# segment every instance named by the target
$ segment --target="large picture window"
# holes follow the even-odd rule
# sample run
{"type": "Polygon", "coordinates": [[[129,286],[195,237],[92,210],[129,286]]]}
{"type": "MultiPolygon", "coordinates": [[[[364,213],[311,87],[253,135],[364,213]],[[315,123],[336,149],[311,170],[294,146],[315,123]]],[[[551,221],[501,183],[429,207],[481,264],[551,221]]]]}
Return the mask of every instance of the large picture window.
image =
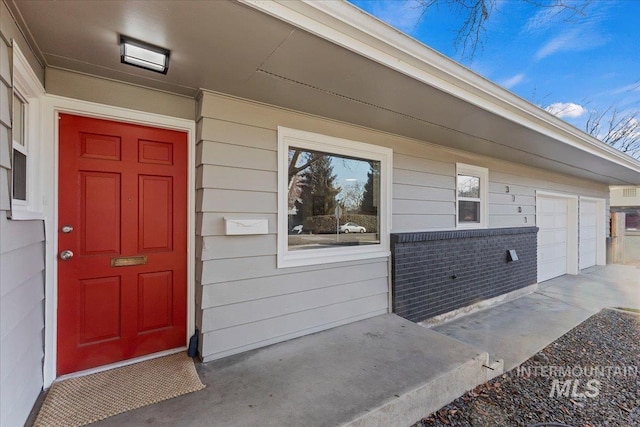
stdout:
{"type": "Polygon", "coordinates": [[[487,226],[488,171],[486,168],[457,163],[457,168],[457,225],[461,228],[478,228],[487,226]]]}
{"type": "Polygon", "coordinates": [[[279,237],[278,266],[282,267],[343,261],[389,255],[388,236],[391,150],[377,146],[334,138],[286,128],[279,128],[280,182],[279,237]]]}

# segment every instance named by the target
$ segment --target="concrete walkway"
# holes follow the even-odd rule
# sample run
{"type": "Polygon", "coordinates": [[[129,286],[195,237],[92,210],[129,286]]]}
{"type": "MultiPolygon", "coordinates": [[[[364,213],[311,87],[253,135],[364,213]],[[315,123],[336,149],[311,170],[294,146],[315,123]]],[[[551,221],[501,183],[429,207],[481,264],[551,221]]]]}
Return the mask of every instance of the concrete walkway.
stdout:
{"type": "Polygon", "coordinates": [[[474,346],[489,353],[491,360],[503,359],[505,372],[514,368],[583,321],[606,307],[623,307],[640,309],[640,267],[624,265],[609,265],[605,267],[593,267],[576,276],[567,275],[541,283],[536,292],[486,310],[434,327],[433,330],[474,346]]]}
{"type": "Polygon", "coordinates": [[[604,268],[594,268],[578,276],[566,276],[540,284],[536,292],[430,329],[419,326],[391,314],[381,316],[212,362],[197,368],[207,388],[201,391],[119,415],[95,424],[101,426],[177,425],[188,426],[408,426],[494,375],[502,373],[502,365],[494,362],[488,370],[489,360],[504,359],[506,369],[513,368],[602,308],[612,306],[640,308],[640,267],[612,265],[604,268]]]}

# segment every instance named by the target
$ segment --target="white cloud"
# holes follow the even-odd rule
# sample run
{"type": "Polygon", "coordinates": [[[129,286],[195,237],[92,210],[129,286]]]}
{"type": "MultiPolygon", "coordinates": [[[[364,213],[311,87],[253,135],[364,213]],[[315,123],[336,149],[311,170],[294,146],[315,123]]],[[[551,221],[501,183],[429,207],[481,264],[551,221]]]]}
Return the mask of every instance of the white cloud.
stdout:
{"type": "Polygon", "coordinates": [[[383,0],[376,3],[372,11],[374,16],[388,24],[408,34],[413,33],[423,14],[423,9],[417,0],[408,0],[404,1],[390,0],[383,0]]]}
{"type": "Polygon", "coordinates": [[[607,44],[608,38],[594,31],[579,29],[562,31],[550,40],[541,48],[535,53],[535,59],[539,60],[547,57],[555,53],[566,51],[585,51],[607,44]]]}
{"type": "Polygon", "coordinates": [[[619,88],[614,89],[611,93],[615,94],[619,94],[629,92],[636,92],[640,91],[640,81],[637,81],[632,84],[627,85],[619,88]]]}
{"type": "Polygon", "coordinates": [[[574,48],[578,49],[582,46],[579,40],[577,31],[569,31],[556,36],[548,42],[535,54],[535,58],[539,60],[559,51],[573,50],[574,48]]]}
{"type": "Polygon", "coordinates": [[[524,79],[525,75],[524,73],[519,73],[503,81],[501,84],[504,88],[509,89],[510,89],[520,83],[524,79]]]}
{"type": "Polygon", "coordinates": [[[577,118],[585,114],[588,111],[580,105],[573,103],[553,103],[545,108],[545,110],[556,116],[560,118],[577,118]]]}
{"type": "Polygon", "coordinates": [[[557,4],[549,7],[540,7],[538,11],[530,18],[527,21],[525,25],[524,30],[528,32],[533,32],[547,29],[554,26],[564,18],[562,13],[566,10],[557,4]]]}

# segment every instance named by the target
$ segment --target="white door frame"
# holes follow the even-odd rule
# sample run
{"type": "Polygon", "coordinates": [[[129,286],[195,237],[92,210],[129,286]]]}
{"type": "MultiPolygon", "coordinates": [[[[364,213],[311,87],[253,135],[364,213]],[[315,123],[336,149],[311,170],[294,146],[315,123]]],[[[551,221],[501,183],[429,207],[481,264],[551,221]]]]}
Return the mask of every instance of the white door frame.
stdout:
{"type": "Polygon", "coordinates": [[[596,202],[596,234],[597,238],[596,243],[596,265],[606,265],[606,244],[607,230],[606,224],[607,218],[606,199],[600,198],[581,196],[580,201],[596,202]]]}
{"type": "MultiPolygon", "coordinates": [[[[538,223],[538,218],[537,214],[540,209],[540,197],[563,199],[567,200],[568,204],[567,233],[567,274],[575,275],[579,274],[578,253],[578,229],[579,225],[578,210],[579,197],[577,195],[536,190],[536,226],[538,223]]],[[[540,233],[538,233],[537,246],[540,247],[540,233]]]]}
{"type": "Polygon", "coordinates": [[[58,207],[58,135],[58,113],[64,113],[181,131],[187,133],[188,147],[188,190],[187,207],[188,211],[187,260],[187,326],[185,348],[195,329],[195,209],[192,208],[195,202],[195,171],[193,167],[195,163],[195,121],[156,114],[46,94],[42,99],[41,109],[41,134],[43,139],[42,150],[43,204],[46,243],[45,256],[46,265],[45,282],[45,309],[44,366],[43,371],[44,385],[47,389],[56,378],[57,338],[57,264],[58,243],[57,239],[58,207]]]}

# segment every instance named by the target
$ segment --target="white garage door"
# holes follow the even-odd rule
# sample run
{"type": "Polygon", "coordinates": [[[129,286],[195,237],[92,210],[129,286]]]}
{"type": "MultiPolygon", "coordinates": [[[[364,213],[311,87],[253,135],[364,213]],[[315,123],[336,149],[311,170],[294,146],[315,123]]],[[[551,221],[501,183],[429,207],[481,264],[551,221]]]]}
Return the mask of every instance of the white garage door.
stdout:
{"type": "Polygon", "coordinates": [[[597,243],[597,202],[580,200],[580,213],[579,217],[580,222],[579,231],[579,268],[582,269],[596,265],[597,243]]]}
{"type": "Polygon", "coordinates": [[[538,196],[538,200],[536,216],[539,229],[538,238],[538,283],[567,273],[568,243],[568,199],[545,197],[538,196]]]}

